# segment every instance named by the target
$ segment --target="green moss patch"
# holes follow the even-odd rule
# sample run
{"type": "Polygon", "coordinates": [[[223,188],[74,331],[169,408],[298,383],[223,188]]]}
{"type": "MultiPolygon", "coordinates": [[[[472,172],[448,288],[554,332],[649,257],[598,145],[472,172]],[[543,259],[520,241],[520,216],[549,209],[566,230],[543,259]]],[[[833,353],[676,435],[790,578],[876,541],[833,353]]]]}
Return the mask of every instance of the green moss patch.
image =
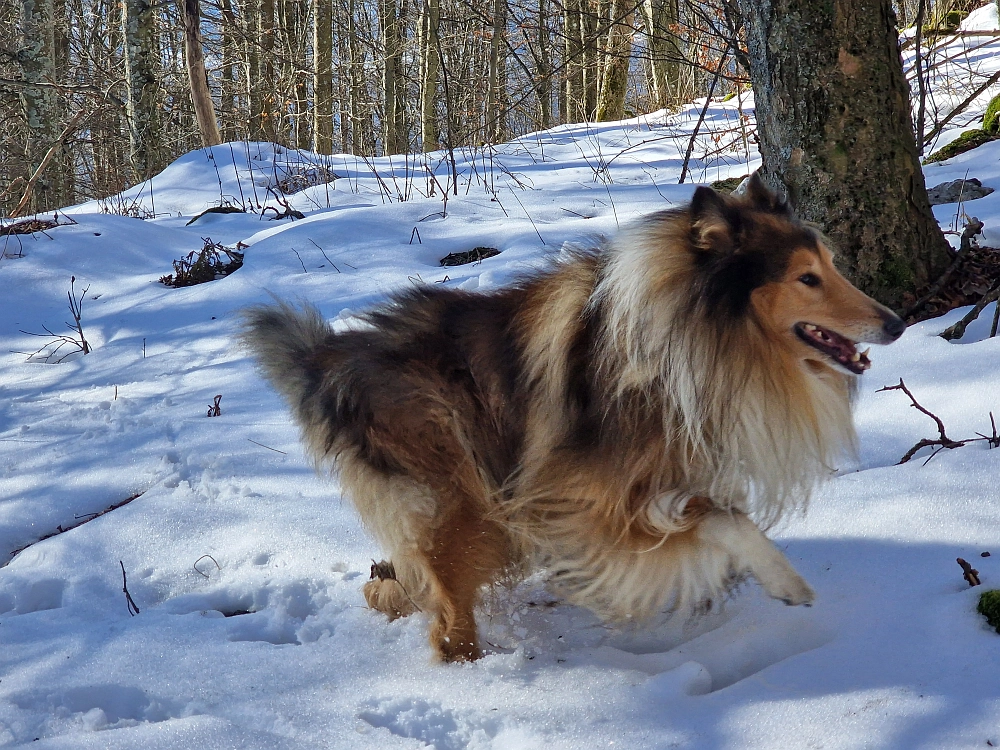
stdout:
{"type": "Polygon", "coordinates": [[[997,135],[1000,130],[1000,94],[993,97],[987,106],[983,120],[983,130],[991,134],[997,135]]]}
{"type": "Polygon", "coordinates": [[[711,187],[715,190],[719,192],[728,194],[735,190],[748,175],[737,177],[733,177],[716,181],[711,183],[711,187]]]}
{"type": "Polygon", "coordinates": [[[925,158],[923,163],[926,164],[939,162],[949,159],[985,144],[998,137],[982,129],[977,129],[965,132],[955,140],[925,158]]]}
{"type": "Polygon", "coordinates": [[[989,625],[995,628],[1000,634],[1000,590],[990,590],[982,593],[977,606],[977,612],[985,616],[989,625]]]}

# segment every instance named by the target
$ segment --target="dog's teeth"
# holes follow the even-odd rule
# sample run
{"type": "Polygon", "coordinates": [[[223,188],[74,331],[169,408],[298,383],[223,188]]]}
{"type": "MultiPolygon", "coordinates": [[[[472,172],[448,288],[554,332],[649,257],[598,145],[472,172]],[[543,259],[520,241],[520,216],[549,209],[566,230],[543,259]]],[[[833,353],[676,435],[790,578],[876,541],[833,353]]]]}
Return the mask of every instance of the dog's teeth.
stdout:
{"type": "Polygon", "coordinates": [[[816,330],[816,326],[811,324],[805,324],[804,326],[805,330],[810,331],[814,331],[816,330]]]}

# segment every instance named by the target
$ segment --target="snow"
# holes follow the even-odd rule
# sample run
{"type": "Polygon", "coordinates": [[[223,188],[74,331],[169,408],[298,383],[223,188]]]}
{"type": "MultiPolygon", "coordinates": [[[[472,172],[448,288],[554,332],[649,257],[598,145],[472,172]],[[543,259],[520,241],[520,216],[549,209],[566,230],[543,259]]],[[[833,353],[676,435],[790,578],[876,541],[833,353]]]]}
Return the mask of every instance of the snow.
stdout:
{"type": "MultiPolygon", "coordinates": [[[[616,630],[547,594],[541,575],[487,601],[479,620],[488,655],[474,665],[433,664],[422,614],[391,623],[365,607],[359,590],[379,552],[333,480],[313,473],[285,408],[234,343],[239,309],[271,297],[312,300],[335,325],[410,283],[494,290],[569,245],[586,244],[643,214],[688,200],[693,186],[675,184],[699,104],[676,115],[661,113],[625,122],[560,127],[491,149],[458,153],[459,196],[430,195],[423,156],[364,161],[243,144],[193,152],[123,196],[68,209],[52,231],[7,239],[0,265],[0,553],[25,547],[0,572],[0,746],[43,748],[409,748],[518,750],[600,748],[977,748],[1000,744],[1000,639],[974,611],[980,588],[969,589],[954,558],[971,560],[989,589],[1000,581],[999,453],[979,442],[896,466],[906,449],[936,429],[900,392],[877,391],[902,379],[958,440],[989,432],[989,411],[1000,416],[1000,339],[988,339],[991,305],[961,342],[944,342],[937,334],[965,311],[913,326],[896,345],[873,351],[874,366],[862,379],[857,415],[862,450],[856,465],[843,465],[807,511],[778,528],[775,540],[819,594],[810,609],[783,607],[749,583],[718,611],[687,623],[669,622],[616,630]],[[205,239],[247,247],[245,266],[230,277],[178,290],[156,281],[205,239]],[[83,329],[94,350],[57,364],[25,359],[45,341],[23,332],[63,331],[71,275],[84,297],[83,329]],[[271,221],[279,182],[327,170],[339,177],[288,197],[306,219],[271,221]],[[441,268],[440,257],[482,245],[496,246],[502,254],[475,265],[441,268]],[[266,214],[194,215],[219,202],[273,206],[266,214]],[[135,500],[64,533],[31,542],[140,493],[135,500]],[[139,615],[129,615],[123,590],[122,566],[139,615]],[[220,393],[222,416],[205,416],[220,393]]],[[[929,185],[968,174],[1000,189],[1000,142],[925,169],[929,185]]],[[[710,158],[709,135],[695,149],[694,178],[741,176],[760,162],[739,144],[710,158]]],[[[963,207],[986,222],[988,238],[1000,231],[1000,191],[963,207]]],[[[711,105],[712,124],[739,123],[739,101],[711,105]]],[[[444,186],[448,170],[438,153],[429,163],[444,186]]],[[[943,226],[955,221],[956,205],[936,208],[943,226]]]]}

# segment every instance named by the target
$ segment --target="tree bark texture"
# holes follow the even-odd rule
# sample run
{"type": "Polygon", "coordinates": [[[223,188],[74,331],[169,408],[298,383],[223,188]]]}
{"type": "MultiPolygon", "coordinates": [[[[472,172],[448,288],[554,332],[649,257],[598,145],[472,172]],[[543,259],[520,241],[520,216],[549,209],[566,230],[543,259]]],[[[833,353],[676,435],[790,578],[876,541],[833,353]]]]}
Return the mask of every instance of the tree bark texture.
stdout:
{"type": "Polygon", "coordinates": [[[382,127],[383,151],[386,155],[399,153],[405,150],[405,138],[401,137],[403,133],[403,103],[401,96],[405,82],[402,64],[403,45],[400,30],[400,20],[396,0],[379,0],[380,28],[382,34],[384,51],[383,70],[383,109],[381,121],[382,127]]]}
{"type": "Polygon", "coordinates": [[[313,122],[313,147],[316,152],[322,154],[333,154],[333,46],[332,3],[328,0],[313,0],[313,73],[314,77],[313,122]]]}
{"type": "MultiPolygon", "coordinates": [[[[52,84],[58,82],[56,70],[56,15],[53,0],[21,0],[22,45],[17,55],[24,81],[52,84]]],[[[28,137],[25,153],[29,170],[33,172],[60,135],[61,106],[56,90],[50,87],[26,87],[21,89],[21,98],[25,113],[28,137]]],[[[48,173],[37,182],[30,201],[30,210],[37,212],[62,205],[65,191],[59,165],[53,165],[48,173]]]]}
{"type": "Polygon", "coordinates": [[[200,9],[198,0],[183,0],[183,18],[185,42],[185,56],[189,78],[192,101],[203,146],[213,146],[221,143],[214,107],[208,85],[200,27],[200,9]]]}
{"type": "Polygon", "coordinates": [[[274,142],[277,136],[277,107],[276,92],[278,84],[275,68],[275,22],[276,0],[255,0],[257,13],[257,37],[251,41],[259,45],[258,58],[259,62],[257,78],[251,82],[259,91],[259,108],[251,114],[255,121],[252,128],[254,132],[267,141],[274,142]]]}
{"type": "Polygon", "coordinates": [[[535,88],[539,111],[539,124],[542,129],[549,129],[552,125],[552,115],[551,44],[549,24],[549,0],[538,0],[537,7],[537,51],[535,88]]]}
{"type": "Polygon", "coordinates": [[[149,0],[124,0],[122,17],[125,52],[125,66],[128,96],[126,103],[129,128],[129,144],[131,163],[138,177],[144,181],[164,167],[160,151],[163,138],[159,105],[159,80],[157,72],[159,49],[155,12],[149,0]]]}
{"type": "Polygon", "coordinates": [[[489,143],[501,143],[505,133],[504,112],[507,83],[506,56],[506,43],[507,7],[506,0],[494,0],[493,5],[492,32],[490,47],[489,80],[486,101],[484,140],[489,143]]]}
{"type": "Polygon", "coordinates": [[[584,80],[583,39],[581,29],[583,24],[580,0],[567,0],[563,3],[564,53],[565,85],[565,108],[563,112],[563,122],[578,122],[586,120],[584,80]]]}
{"type": "Polygon", "coordinates": [[[631,58],[631,50],[635,33],[634,20],[636,5],[635,0],[613,0],[610,11],[610,27],[608,32],[607,57],[604,66],[596,118],[599,122],[620,120],[625,117],[625,104],[628,81],[628,71],[631,58]]]}
{"type": "Polygon", "coordinates": [[[681,52],[676,34],[679,15],[677,0],[642,0],[641,6],[644,29],[650,54],[651,92],[655,107],[665,107],[675,102],[679,86],[681,52]]]}
{"type": "Polygon", "coordinates": [[[946,243],[929,207],[910,115],[909,92],[903,73],[891,0],[739,0],[745,19],[764,176],[774,187],[783,188],[800,218],[817,223],[831,239],[843,271],[860,288],[889,305],[900,307],[904,293],[930,280],[947,261],[946,243]]]}
{"type": "Polygon", "coordinates": [[[220,112],[222,124],[220,128],[222,136],[225,141],[233,141],[240,139],[239,130],[235,127],[237,108],[238,84],[236,69],[240,56],[234,37],[234,30],[238,27],[232,7],[232,0],[220,0],[219,4],[220,10],[225,21],[222,31],[222,58],[220,96],[220,112]]]}
{"type": "Polygon", "coordinates": [[[440,0],[423,0],[420,22],[420,35],[419,46],[421,67],[421,93],[420,110],[422,149],[425,153],[439,149],[439,128],[436,107],[437,92],[440,67],[438,36],[440,13],[440,0]]]}

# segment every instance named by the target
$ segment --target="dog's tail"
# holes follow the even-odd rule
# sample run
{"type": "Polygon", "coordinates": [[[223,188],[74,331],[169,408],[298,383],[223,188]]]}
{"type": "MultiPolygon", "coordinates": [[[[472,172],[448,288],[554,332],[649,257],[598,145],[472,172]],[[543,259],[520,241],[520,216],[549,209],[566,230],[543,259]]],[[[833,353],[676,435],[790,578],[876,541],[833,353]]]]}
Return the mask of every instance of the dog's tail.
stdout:
{"type": "Polygon", "coordinates": [[[316,389],[317,379],[321,378],[315,354],[333,334],[316,308],[306,303],[300,311],[285,302],[277,301],[276,305],[262,305],[249,308],[243,312],[243,330],[239,340],[257,361],[264,376],[285,399],[296,413],[300,412],[308,398],[316,389]]]}

